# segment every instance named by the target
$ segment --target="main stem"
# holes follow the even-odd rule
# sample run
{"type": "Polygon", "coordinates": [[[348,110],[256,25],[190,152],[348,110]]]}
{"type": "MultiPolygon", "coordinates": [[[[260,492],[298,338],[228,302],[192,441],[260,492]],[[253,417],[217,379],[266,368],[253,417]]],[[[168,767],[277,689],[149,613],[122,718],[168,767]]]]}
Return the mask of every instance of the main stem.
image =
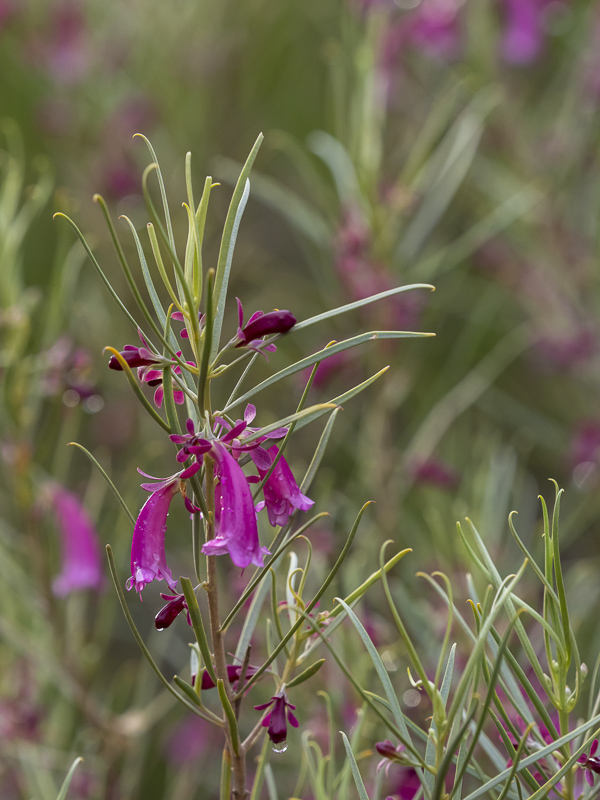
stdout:
{"type": "MultiPolygon", "coordinates": [[[[218,678],[222,680],[228,697],[231,703],[233,695],[228,677],[224,638],[220,628],[216,556],[207,556],[207,580],[205,584],[207,595],[211,636],[213,650],[215,671],[218,678]]],[[[246,790],[246,749],[240,745],[238,756],[234,752],[227,732],[227,746],[230,754],[233,783],[232,794],[233,800],[246,800],[248,794],[246,790]]],[[[206,540],[211,540],[215,535],[215,494],[213,461],[209,456],[205,456],[206,472],[206,500],[208,511],[206,523],[206,540]]]]}

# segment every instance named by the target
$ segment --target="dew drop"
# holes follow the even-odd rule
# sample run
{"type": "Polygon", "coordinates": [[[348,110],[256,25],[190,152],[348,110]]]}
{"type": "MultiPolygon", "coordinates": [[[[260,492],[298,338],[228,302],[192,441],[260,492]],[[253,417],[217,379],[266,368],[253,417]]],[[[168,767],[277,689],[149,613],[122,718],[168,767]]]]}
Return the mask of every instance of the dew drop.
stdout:
{"type": "Polygon", "coordinates": [[[274,753],[278,754],[282,754],[286,752],[288,748],[287,741],[281,741],[283,742],[273,743],[272,749],[274,753]]]}

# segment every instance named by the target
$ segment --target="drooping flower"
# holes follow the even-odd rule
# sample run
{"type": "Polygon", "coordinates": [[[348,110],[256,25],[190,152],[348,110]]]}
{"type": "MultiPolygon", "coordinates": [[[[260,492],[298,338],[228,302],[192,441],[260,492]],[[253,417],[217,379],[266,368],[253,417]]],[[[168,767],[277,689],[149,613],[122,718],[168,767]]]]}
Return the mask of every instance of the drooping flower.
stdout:
{"type": "Polygon", "coordinates": [[[595,755],[598,749],[598,739],[594,739],[591,745],[589,755],[583,754],[578,758],[578,763],[582,766],[585,771],[585,780],[590,786],[594,786],[594,774],[600,774],[600,757],[595,755]]]}
{"type": "Polygon", "coordinates": [[[215,524],[216,536],[203,545],[202,552],[206,555],[218,555],[229,553],[234,564],[242,569],[252,564],[263,567],[263,556],[269,553],[268,549],[260,546],[258,535],[257,519],[249,484],[240,466],[221,441],[217,440],[212,443],[210,453],[215,462],[218,481],[215,491],[215,524]]]}
{"type": "MultiPolygon", "coordinates": [[[[126,584],[128,590],[134,587],[140,595],[146,584],[154,580],[165,580],[171,591],[175,591],[176,583],[166,562],[165,543],[166,522],[171,502],[180,489],[182,481],[191,476],[201,467],[196,463],[181,472],[153,484],[142,484],[142,488],[152,493],[138,515],[134,529],[131,554],[131,575],[126,584]]],[[[195,508],[186,497],[186,507],[195,512],[195,508]]]]}
{"type": "Polygon", "coordinates": [[[273,334],[282,334],[288,332],[296,323],[296,318],[289,310],[276,310],[265,313],[261,311],[254,312],[244,326],[243,321],[243,305],[237,297],[239,323],[237,336],[233,341],[235,347],[247,347],[263,354],[267,351],[273,352],[277,349],[273,343],[267,344],[262,343],[262,337],[273,334]]]}
{"type": "Polygon", "coordinates": [[[285,742],[287,738],[287,721],[294,727],[298,727],[298,721],[292,712],[297,707],[288,702],[286,691],[282,691],[271,697],[269,702],[253,707],[257,710],[261,711],[273,706],[272,710],[266,715],[262,722],[262,727],[268,727],[268,734],[271,741],[276,745],[285,742]]]}
{"type": "MultiPolygon", "coordinates": [[[[217,439],[208,440],[196,434],[193,419],[186,422],[187,433],[170,435],[171,440],[181,446],[176,459],[181,463],[194,456],[198,460],[209,452],[215,463],[216,484],[215,491],[215,537],[203,546],[202,552],[208,556],[229,553],[235,565],[243,569],[251,563],[259,566],[263,566],[263,557],[269,550],[260,547],[256,515],[262,504],[255,508],[249,484],[265,477],[279,451],[274,445],[266,449],[261,445],[268,440],[284,438],[287,428],[277,429],[246,443],[247,434],[260,432],[260,428],[249,427],[256,414],[256,408],[250,404],[245,408],[244,419],[232,424],[220,417],[215,418],[216,426],[226,431],[217,439]],[[245,476],[237,460],[244,453],[249,453],[261,476],[245,476]]],[[[306,511],[315,503],[302,494],[285,459],[281,458],[265,483],[263,490],[271,524],[275,526],[285,524],[295,508],[306,511]]]]}
{"type": "Polygon", "coordinates": [[[54,484],[49,490],[50,503],[58,520],[61,537],[62,553],[62,569],[53,582],[53,592],[62,597],[73,591],[89,588],[99,590],[104,584],[98,538],[93,524],[76,495],[54,484]]]}
{"type": "MultiPolygon", "coordinates": [[[[264,485],[263,490],[269,521],[272,526],[284,526],[295,510],[308,511],[314,505],[313,501],[302,493],[285,458],[281,457],[264,485]]],[[[273,455],[273,461],[277,457],[279,450],[276,445],[272,445],[267,452],[271,451],[273,455]]],[[[264,469],[257,465],[261,480],[265,477],[269,468],[264,469]]]]}

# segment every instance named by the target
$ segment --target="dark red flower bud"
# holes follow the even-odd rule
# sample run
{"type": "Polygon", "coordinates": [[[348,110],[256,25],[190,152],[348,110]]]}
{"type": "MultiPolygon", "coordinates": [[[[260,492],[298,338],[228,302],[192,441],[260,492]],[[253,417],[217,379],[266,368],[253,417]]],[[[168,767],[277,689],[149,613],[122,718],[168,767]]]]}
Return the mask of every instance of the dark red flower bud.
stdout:
{"type": "Polygon", "coordinates": [[[167,628],[171,625],[182,610],[187,607],[185,600],[184,595],[169,595],[161,593],[162,598],[169,601],[158,613],[155,618],[155,625],[157,630],[163,630],[167,628]]]}
{"type": "Polygon", "coordinates": [[[246,325],[237,332],[241,340],[235,347],[247,345],[251,342],[266,335],[287,333],[296,323],[296,319],[290,311],[286,310],[278,310],[267,313],[256,312],[250,319],[246,325]]]}
{"type": "MultiPolygon", "coordinates": [[[[152,353],[147,349],[143,347],[138,347],[131,345],[125,345],[124,349],[119,353],[131,368],[146,366],[157,363],[161,361],[160,357],[152,353]]],[[[123,369],[116,356],[112,355],[108,363],[109,368],[119,371],[123,369]]]]}

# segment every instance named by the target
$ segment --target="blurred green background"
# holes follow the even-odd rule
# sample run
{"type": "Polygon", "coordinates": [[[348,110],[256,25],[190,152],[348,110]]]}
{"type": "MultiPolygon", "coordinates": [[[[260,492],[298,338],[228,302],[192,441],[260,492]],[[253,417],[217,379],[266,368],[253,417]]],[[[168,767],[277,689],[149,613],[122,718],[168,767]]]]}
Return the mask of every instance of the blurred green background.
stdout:
{"type": "MultiPolygon", "coordinates": [[[[134,308],[92,194],[103,194],[115,218],[126,213],[141,229],[146,221],[140,181],[149,156],[136,131],[149,136],[160,160],[180,235],[186,235],[184,156],[190,150],[197,191],[208,173],[222,185],[213,191],[204,261],[216,261],[220,233],[235,178],[260,130],[265,133],[236,250],[232,294],[242,297],[246,310],[288,308],[300,319],[403,283],[427,282],[437,287],[396,296],[301,337],[284,339],[265,371],[355,332],[380,328],[433,331],[437,338],[376,345],[321,367],[311,401],[324,401],[389,364],[390,373],[343,409],[312,496],[333,518],[314,535],[318,570],[335,559],[360,504],[376,499],[336,593],[346,595],[377,566],[379,545],[388,538],[415,551],[394,577],[396,589],[435,630],[433,615],[419,607],[416,569],[459,571],[465,558],[453,524],[468,513],[505,570],[513,570],[516,555],[507,535],[507,514],[517,508],[520,535],[539,549],[539,493],[551,494],[550,476],[565,487],[563,534],[570,583],[581,590],[573,612],[583,625],[598,598],[598,513],[600,509],[599,279],[600,8],[591,0],[306,0],[301,3],[244,2],[0,0],[0,108],[3,142],[0,236],[2,368],[2,581],[6,587],[0,634],[7,645],[0,657],[0,783],[5,798],[52,798],[75,754],[86,758],[71,791],[78,798],[199,798],[218,781],[206,732],[171,707],[138,657],[111,593],[53,598],[50,586],[59,561],[56,527],[39,503],[39,485],[51,477],[83,498],[104,543],[112,542],[125,575],[131,529],[82,454],[64,445],[79,440],[103,463],[134,509],[143,501],[135,467],[165,475],[166,449],[119,375],[108,372],[101,348],[138,342],[65,224],[51,219],[55,210],[70,214],[92,242],[98,259],[129,307],[134,308]]],[[[185,632],[148,635],[172,672],[187,662],[185,632]]],[[[320,432],[304,429],[289,456],[299,470],[308,464],[320,432]]],[[[272,414],[286,414],[301,392],[301,382],[264,398],[272,414]]],[[[365,613],[385,643],[388,625],[378,595],[365,601],[365,613]]],[[[160,600],[133,609],[143,631],[150,630],[160,600]]],[[[302,720],[318,729],[317,703],[308,694],[302,720]]],[[[174,557],[185,565],[187,543],[182,535],[174,557]]],[[[134,245],[123,224],[123,243],[135,259],[134,245]]],[[[599,641],[590,627],[590,659],[599,641]]]]}

